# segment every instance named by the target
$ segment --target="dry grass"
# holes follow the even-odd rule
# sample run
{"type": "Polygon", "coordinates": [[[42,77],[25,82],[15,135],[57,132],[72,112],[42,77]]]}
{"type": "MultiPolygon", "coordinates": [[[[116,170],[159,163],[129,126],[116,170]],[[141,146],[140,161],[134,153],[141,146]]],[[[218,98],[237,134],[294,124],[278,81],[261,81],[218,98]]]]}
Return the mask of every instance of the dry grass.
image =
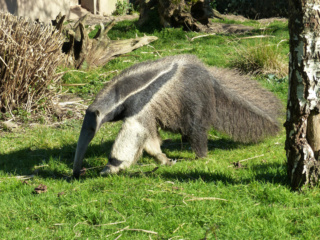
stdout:
{"type": "Polygon", "coordinates": [[[277,44],[270,43],[268,40],[261,39],[257,40],[248,41],[246,44],[235,47],[235,53],[234,57],[230,61],[230,65],[235,68],[245,73],[262,74],[274,74],[279,77],[283,77],[287,76],[288,72],[288,61],[283,54],[277,44]]]}
{"type": "Polygon", "coordinates": [[[49,89],[61,76],[56,73],[56,68],[64,56],[61,50],[64,40],[63,36],[50,25],[43,25],[25,20],[6,13],[0,13],[0,108],[1,112],[8,112],[12,114],[12,110],[19,108],[29,112],[38,107],[42,101],[42,106],[49,106],[53,93],[49,89]]]}

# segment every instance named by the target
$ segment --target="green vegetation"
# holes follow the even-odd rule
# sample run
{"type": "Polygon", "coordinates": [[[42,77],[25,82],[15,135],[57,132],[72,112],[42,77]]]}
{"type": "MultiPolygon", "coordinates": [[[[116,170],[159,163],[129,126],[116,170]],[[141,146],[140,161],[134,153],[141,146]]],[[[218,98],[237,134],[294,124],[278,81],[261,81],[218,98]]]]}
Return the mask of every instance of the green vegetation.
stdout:
{"type": "Polygon", "coordinates": [[[129,1],[117,0],[116,5],[116,10],[111,14],[116,15],[125,15],[132,12],[133,11],[133,7],[132,3],[127,2],[129,1]]]}
{"type": "MultiPolygon", "coordinates": [[[[283,130],[278,136],[270,138],[258,144],[243,144],[235,142],[226,136],[213,130],[209,134],[209,153],[207,158],[194,160],[195,156],[188,144],[181,145],[180,136],[165,132],[160,132],[164,140],[163,151],[171,158],[179,159],[173,167],[157,166],[152,158],[146,155],[133,167],[117,175],[101,178],[99,172],[107,162],[107,156],[114,140],[121,126],[121,122],[104,124],[88,148],[84,165],[87,170],[80,180],[71,179],[73,159],[82,121],[75,119],[49,125],[23,125],[14,131],[0,130],[0,239],[201,239],[317,239],[319,235],[320,194],[319,189],[305,189],[300,192],[291,192],[288,183],[285,163],[286,159],[284,148],[285,135],[283,130]],[[41,184],[46,186],[41,194],[36,194],[34,189],[41,184]],[[30,179],[24,180],[16,176],[35,175],[30,179]]],[[[164,56],[184,53],[195,54],[207,64],[223,67],[231,66],[235,56],[241,57],[237,51],[258,42],[264,45],[277,44],[282,40],[288,39],[287,23],[275,22],[268,25],[268,34],[276,37],[259,39],[240,39],[248,35],[219,35],[197,38],[192,41],[187,40],[205,34],[184,32],[180,29],[159,29],[146,33],[158,36],[160,40],[124,56],[115,59],[102,68],[68,72],[62,79],[65,84],[83,84],[85,85],[63,86],[63,92],[72,93],[90,102],[102,86],[119,72],[135,63],[164,56]]],[[[268,71],[267,75],[259,74],[256,78],[262,85],[275,93],[285,102],[287,91],[287,78],[268,71]]],[[[144,32],[140,31],[132,22],[120,22],[111,30],[109,36],[115,39],[143,36],[144,32]]],[[[287,41],[283,41],[278,46],[284,62],[288,61],[287,56],[289,50],[287,41]]],[[[243,23],[255,27],[255,35],[261,35],[261,25],[253,20],[243,23]]]]}

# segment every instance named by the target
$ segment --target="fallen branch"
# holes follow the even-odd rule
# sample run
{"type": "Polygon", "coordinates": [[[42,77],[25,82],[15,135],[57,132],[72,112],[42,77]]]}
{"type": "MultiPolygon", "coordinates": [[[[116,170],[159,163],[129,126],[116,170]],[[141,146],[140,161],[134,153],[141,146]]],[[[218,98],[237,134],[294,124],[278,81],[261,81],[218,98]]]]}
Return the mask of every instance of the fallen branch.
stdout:
{"type": "Polygon", "coordinates": [[[115,225],[127,222],[125,221],[121,221],[119,222],[115,222],[104,224],[93,225],[91,226],[97,227],[104,226],[115,225]]]}
{"type": "Polygon", "coordinates": [[[13,179],[14,178],[20,180],[27,180],[33,178],[34,178],[35,175],[33,174],[31,175],[24,175],[20,176],[8,177],[0,178],[3,179],[13,179]]]}
{"type": "Polygon", "coordinates": [[[239,38],[240,40],[244,39],[248,39],[263,38],[270,38],[270,37],[274,38],[276,36],[270,35],[255,35],[257,36],[252,36],[239,38]]]}
{"type": "Polygon", "coordinates": [[[212,197],[198,197],[194,198],[186,200],[184,200],[188,202],[191,201],[196,201],[211,200],[215,200],[224,201],[228,201],[228,200],[220,198],[212,197]]]}
{"type": "Polygon", "coordinates": [[[80,83],[76,84],[60,84],[63,86],[83,86],[87,84],[85,83],[80,83]]]}
{"type": "Polygon", "coordinates": [[[194,41],[194,39],[196,39],[206,37],[213,36],[217,34],[215,33],[210,34],[202,35],[191,38],[189,38],[186,34],[186,38],[190,41],[192,41],[190,42],[194,41]]]}

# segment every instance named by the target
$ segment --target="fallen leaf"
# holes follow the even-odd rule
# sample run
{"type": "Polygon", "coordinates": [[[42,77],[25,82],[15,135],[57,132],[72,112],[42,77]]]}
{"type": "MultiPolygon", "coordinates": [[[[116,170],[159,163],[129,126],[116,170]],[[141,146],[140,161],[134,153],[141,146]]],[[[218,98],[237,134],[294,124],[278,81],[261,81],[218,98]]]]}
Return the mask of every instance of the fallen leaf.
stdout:
{"type": "Polygon", "coordinates": [[[237,168],[243,168],[243,166],[239,161],[237,162],[233,162],[234,167],[237,168]]]}
{"type": "Polygon", "coordinates": [[[80,171],[80,176],[84,176],[86,173],[87,168],[86,170],[86,168],[82,168],[80,171]]]}
{"type": "Polygon", "coordinates": [[[20,182],[22,182],[22,184],[29,185],[29,182],[26,180],[20,182]]]}
{"type": "Polygon", "coordinates": [[[58,193],[58,197],[59,197],[65,194],[65,192],[61,191],[63,192],[58,193]]]}
{"type": "Polygon", "coordinates": [[[2,122],[1,124],[3,128],[9,130],[9,131],[13,131],[13,130],[18,128],[18,125],[16,123],[12,122],[10,120],[8,121],[2,122]]]}
{"type": "Polygon", "coordinates": [[[39,185],[39,186],[35,188],[33,192],[34,194],[38,194],[42,193],[47,192],[47,186],[42,184],[39,185]]]}

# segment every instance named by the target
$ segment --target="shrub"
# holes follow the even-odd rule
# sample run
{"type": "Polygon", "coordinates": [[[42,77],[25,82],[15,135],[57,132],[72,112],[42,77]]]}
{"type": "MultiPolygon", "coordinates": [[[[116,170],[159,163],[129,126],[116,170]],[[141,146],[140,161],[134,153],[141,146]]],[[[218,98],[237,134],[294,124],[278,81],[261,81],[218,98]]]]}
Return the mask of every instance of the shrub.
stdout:
{"type": "Polygon", "coordinates": [[[64,56],[61,50],[64,39],[62,35],[51,26],[25,20],[7,13],[0,13],[0,109],[3,113],[8,112],[12,114],[12,110],[17,109],[21,109],[29,112],[33,109],[37,108],[39,101],[43,102],[46,106],[54,94],[49,89],[50,85],[59,80],[59,75],[56,74],[56,68],[64,56]]]}
{"type": "Polygon", "coordinates": [[[130,3],[126,0],[117,0],[116,5],[116,10],[111,14],[116,15],[125,15],[132,12],[133,11],[133,7],[132,3],[130,3]]]}

